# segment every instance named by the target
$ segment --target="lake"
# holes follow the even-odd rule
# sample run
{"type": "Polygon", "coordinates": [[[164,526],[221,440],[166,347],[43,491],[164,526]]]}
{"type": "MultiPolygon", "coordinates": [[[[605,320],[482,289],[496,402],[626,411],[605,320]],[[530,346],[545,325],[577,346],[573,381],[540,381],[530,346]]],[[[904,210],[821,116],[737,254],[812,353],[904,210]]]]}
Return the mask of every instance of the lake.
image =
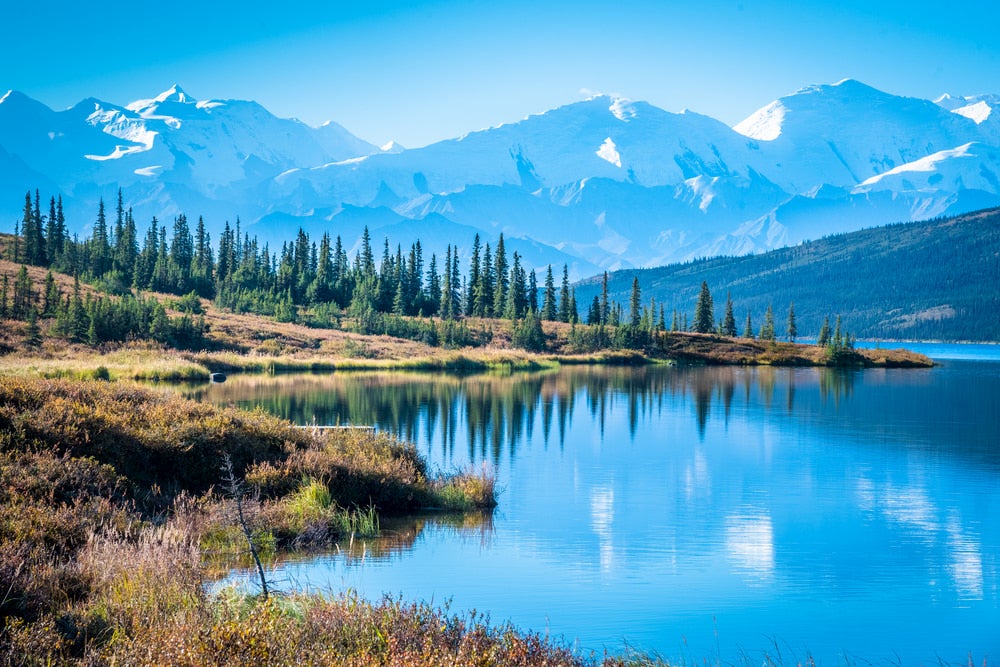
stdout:
{"type": "Polygon", "coordinates": [[[276,376],[237,376],[224,383],[187,390],[200,400],[262,408],[302,424],[371,424],[413,440],[435,470],[490,466],[503,492],[493,516],[421,516],[386,524],[386,538],[343,546],[331,554],[281,562],[270,575],[280,587],[334,591],[352,590],[372,599],[388,594],[449,604],[452,611],[474,610],[562,639],[582,652],[621,652],[626,645],[690,664],[712,661],[759,664],[765,654],[792,665],[811,655],[821,664],[963,664],[1000,656],[1000,346],[985,346],[966,360],[961,346],[939,346],[940,367],[917,370],[852,370],[710,367],[568,368],[554,372],[466,376],[369,372],[276,376]]]}

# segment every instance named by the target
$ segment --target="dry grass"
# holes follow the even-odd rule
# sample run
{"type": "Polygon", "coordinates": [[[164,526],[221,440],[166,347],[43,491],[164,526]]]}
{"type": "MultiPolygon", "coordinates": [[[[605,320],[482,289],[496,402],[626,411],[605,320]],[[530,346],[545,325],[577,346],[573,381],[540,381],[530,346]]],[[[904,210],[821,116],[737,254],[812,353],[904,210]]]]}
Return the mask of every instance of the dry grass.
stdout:
{"type": "Polygon", "coordinates": [[[569,660],[568,653],[529,634],[450,617],[438,609],[387,602],[375,606],[355,600],[300,597],[260,605],[254,598],[216,598],[205,594],[206,549],[232,526],[230,500],[215,493],[224,454],[260,489],[260,497],[247,499],[249,520],[276,545],[305,535],[311,540],[351,532],[362,534],[377,531],[380,513],[455,503],[471,507],[496,503],[485,495],[493,480],[466,473],[440,481],[430,478],[413,446],[386,435],[359,431],[309,432],[264,414],[212,407],[128,384],[7,377],[0,377],[0,590],[5,592],[0,601],[0,653],[8,664],[286,664],[312,660],[317,664],[480,664],[474,656],[493,655],[498,664],[569,664],[565,662],[524,662],[535,654],[569,660]]]}

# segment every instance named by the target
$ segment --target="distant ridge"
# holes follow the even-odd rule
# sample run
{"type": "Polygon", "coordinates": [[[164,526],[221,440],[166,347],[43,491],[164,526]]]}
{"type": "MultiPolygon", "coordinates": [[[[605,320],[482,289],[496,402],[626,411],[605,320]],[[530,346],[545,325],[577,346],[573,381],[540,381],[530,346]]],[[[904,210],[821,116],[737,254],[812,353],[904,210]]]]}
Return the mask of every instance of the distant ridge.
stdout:
{"type": "MultiPolygon", "coordinates": [[[[645,302],[651,297],[665,305],[668,327],[674,307],[691,319],[701,282],[706,280],[714,297],[716,320],[723,316],[727,291],[733,296],[735,316],[741,333],[748,309],[758,329],[768,305],[773,305],[777,331],[785,332],[789,304],[793,301],[800,338],[817,336],[823,317],[841,315],[846,329],[859,338],[982,341],[1000,341],[1000,207],[957,216],[883,226],[833,236],[757,255],[706,259],[652,269],[621,271],[609,275],[609,292],[621,302],[627,301],[633,275],[638,277],[645,302]]],[[[578,302],[589,303],[600,287],[599,276],[578,284],[578,302]]]]}

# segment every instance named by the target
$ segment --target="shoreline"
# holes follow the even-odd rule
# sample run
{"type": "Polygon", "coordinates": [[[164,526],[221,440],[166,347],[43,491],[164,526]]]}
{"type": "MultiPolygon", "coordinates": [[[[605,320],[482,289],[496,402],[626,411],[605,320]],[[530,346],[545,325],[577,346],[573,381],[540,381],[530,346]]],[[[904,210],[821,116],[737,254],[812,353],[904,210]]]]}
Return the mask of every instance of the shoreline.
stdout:
{"type": "Polygon", "coordinates": [[[467,373],[553,370],[565,365],[609,365],[618,366],[662,364],[684,366],[719,365],[748,366],[868,368],[931,368],[936,363],[925,355],[903,349],[871,348],[843,349],[836,355],[830,349],[806,344],[725,338],[710,334],[675,333],[664,334],[662,347],[656,353],[608,350],[584,354],[533,353],[507,348],[467,348],[459,350],[418,350],[424,353],[409,355],[408,342],[377,337],[378,354],[366,357],[348,357],[309,350],[298,350],[289,354],[266,355],[255,352],[217,351],[190,352],[148,345],[125,345],[98,350],[81,346],[71,350],[14,351],[0,357],[0,374],[59,378],[195,382],[208,381],[212,372],[239,373],[324,372],[376,370],[467,373]]]}

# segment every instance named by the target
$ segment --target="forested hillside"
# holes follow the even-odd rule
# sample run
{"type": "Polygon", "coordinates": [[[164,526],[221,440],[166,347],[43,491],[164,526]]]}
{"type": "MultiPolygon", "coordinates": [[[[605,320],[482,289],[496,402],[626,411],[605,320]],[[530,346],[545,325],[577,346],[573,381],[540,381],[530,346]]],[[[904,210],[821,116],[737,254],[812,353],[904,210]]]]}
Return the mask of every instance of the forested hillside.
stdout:
{"type": "MultiPolygon", "coordinates": [[[[749,312],[755,326],[762,324],[767,306],[772,305],[780,331],[793,302],[799,337],[816,337],[825,317],[842,316],[844,322],[858,338],[1000,341],[1000,209],[989,209],[955,217],[884,226],[829,237],[758,255],[714,258],[650,269],[621,271],[608,275],[610,296],[626,301],[636,275],[644,297],[653,297],[670,312],[692,313],[701,283],[706,281],[714,297],[716,322],[722,318],[727,292],[731,294],[736,318],[741,327],[749,312]]],[[[594,277],[577,285],[579,303],[588,303],[601,289],[601,277],[594,277]]]]}

